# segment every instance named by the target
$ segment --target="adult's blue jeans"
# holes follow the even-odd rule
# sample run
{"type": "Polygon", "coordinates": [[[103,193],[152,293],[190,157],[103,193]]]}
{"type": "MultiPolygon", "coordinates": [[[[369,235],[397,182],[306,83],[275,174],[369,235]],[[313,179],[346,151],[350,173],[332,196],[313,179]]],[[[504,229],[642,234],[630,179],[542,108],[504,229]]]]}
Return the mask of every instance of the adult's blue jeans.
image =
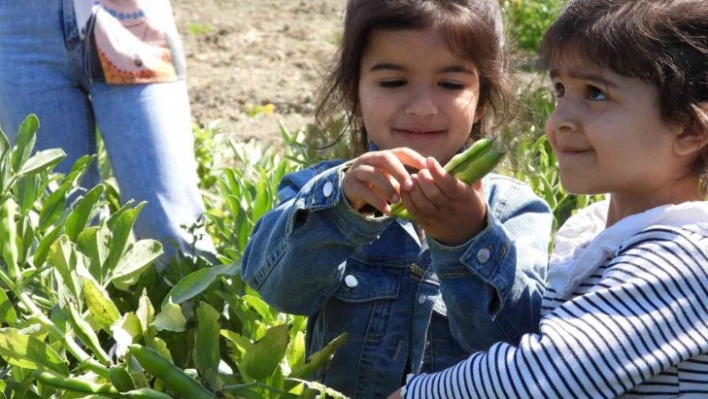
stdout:
{"type": "MultiPolygon", "coordinates": [[[[123,200],[147,201],[136,222],[134,230],[137,238],[153,238],[162,242],[165,252],[163,262],[179,252],[192,255],[193,238],[183,226],[190,226],[204,213],[204,206],[198,187],[189,102],[185,81],[136,85],[110,85],[94,80],[88,67],[86,42],[80,38],[74,13],[73,0],[0,0],[0,127],[12,140],[21,121],[30,113],[37,114],[40,124],[35,150],[62,148],[68,155],[57,167],[58,172],[67,173],[77,159],[86,154],[96,154],[96,127],[100,129],[123,200]]],[[[99,169],[94,163],[81,184],[89,189],[100,181],[99,169]]],[[[197,243],[197,253],[206,254],[214,252],[213,243],[207,235],[197,243]]]]}

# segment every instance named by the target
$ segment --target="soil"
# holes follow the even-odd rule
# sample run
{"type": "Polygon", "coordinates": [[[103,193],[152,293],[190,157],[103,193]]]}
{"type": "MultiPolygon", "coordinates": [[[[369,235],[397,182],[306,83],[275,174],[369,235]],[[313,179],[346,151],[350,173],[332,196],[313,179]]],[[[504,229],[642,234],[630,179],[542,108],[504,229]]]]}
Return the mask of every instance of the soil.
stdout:
{"type": "Polygon", "coordinates": [[[217,122],[221,134],[238,141],[254,139],[268,145],[282,146],[279,122],[291,131],[302,128],[313,121],[316,92],[327,64],[334,52],[341,29],[345,0],[172,0],[173,9],[186,51],[188,73],[187,77],[194,123],[204,127],[217,122]],[[260,108],[269,104],[273,105],[272,112],[257,112],[260,108]]]}

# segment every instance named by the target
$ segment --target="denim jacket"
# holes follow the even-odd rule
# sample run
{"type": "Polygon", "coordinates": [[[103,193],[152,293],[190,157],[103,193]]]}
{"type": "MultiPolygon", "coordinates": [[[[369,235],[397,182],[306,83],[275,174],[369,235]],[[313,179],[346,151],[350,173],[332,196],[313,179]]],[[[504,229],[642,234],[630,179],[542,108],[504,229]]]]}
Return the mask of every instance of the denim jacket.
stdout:
{"type": "Polygon", "coordinates": [[[518,343],[522,334],[537,331],[542,297],[544,292],[552,218],[548,205],[534,194],[529,187],[513,179],[492,174],[483,179],[483,188],[489,205],[487,227],[464,245],[448,247],[429,239],[421,240],[412,222],[385,216],[379,217],[365,216],[352,209],[344,197],[341,186],[344,160],[323,162],[285,177],[279,187],[280,204],[258,221],[243,256],[242,277],[271,305],[284,312],[309,316],[307,330],[307,353],[315,352],[345,331],[348,337],[327,368],[315,376],[328,386],[354,398],[383,398],[401,386],[407,373],[440,371],[499,341],[518,343]]]}

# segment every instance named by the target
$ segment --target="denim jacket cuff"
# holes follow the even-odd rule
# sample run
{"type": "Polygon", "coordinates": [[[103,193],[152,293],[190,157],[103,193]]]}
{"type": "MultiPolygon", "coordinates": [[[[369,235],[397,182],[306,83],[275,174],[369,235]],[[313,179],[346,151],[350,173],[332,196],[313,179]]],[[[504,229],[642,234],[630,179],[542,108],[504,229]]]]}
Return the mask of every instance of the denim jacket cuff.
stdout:
{"type": "MultiPolygon", "coordinates": [[[[464,244],[452,247],[443,245],[432,239],[428,239],[429,246],[434,260],[433,264],[437,275],[442,278],[455,275],[460,276],[474,274],[495,285],[500,284],[509,288],[514,278],[514,272],[511,273],[511,282],[503,283],[508,277],[499,275],[499,273],[506,274],[501,266],[505,261],[509,252],[511,241],[507,233],[498,219],[488,212],[487,227],[464,244]]],[[[503,287],[497,287],[503,292],[503,287]]]]}
{"type": "Polygon", "coordinates": [[[358,245],[365,245],[378,237],[394,219],[388,216],[378,217],[362,214],[353,209],[344,196],[342,184],[345,170],[350,166],[352,162],[347,162],[320,174],[313,180],[311,188],[305,199],[305,208],[310,211],[324,211],[339,231],[352,242],[358,245]]]}

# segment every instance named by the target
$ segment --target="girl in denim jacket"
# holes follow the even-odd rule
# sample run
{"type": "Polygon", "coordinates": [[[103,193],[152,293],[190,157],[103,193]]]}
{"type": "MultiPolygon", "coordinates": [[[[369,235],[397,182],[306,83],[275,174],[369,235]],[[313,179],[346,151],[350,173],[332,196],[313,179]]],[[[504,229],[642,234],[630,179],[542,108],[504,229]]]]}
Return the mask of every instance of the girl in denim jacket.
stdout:
{"type": "Polygon", "coordinates": [[[487,135],[491,127],[505,116],[510,94],[501,16],[497,0],[421,1],[387,0],[350,0],[347,7],[343,43],[326,85],[318,116],[322,118],[343,110],[348,112],[357,157],[347,162],[343,160],[326,161],[285,177],[279,188],[279,205],[259,220],[243,257],[243,277],[268,303],[285,312],[308,316],[307,353],[318,350],[345,331],[348,338],[318,378],[330,387],[354,398],[382,398],[400,386],[407,374],[441,370],[500,340],[514,343],[537,327],[545,280],[552,216],[547,205],[521,182],[494,174],[471,186],[446,173],[441,165],[476,139],[487,135]],[[389,216],[391,204],[401,201],[415,218],[415,223],[389,216]]]}
{"type": "Polygon", "coordinates": [[[498,343],[443,372],[411,377],[402,396],[394,393],[391,398],[461,399],[470,398],[616,398],[689,399],[708,398],[708,204],[705,191],[708,164],[708,0],[571,0],[545,36],[540,54],[549,71],[557,101],[546,125],[546,134],[558,159],[560,178],[565,189],[576,194],[609,194],[609,198],[576,213],[559,229],[549,267],[549,278],[538,333],[526,334],[518,344],[498,343]]]}

